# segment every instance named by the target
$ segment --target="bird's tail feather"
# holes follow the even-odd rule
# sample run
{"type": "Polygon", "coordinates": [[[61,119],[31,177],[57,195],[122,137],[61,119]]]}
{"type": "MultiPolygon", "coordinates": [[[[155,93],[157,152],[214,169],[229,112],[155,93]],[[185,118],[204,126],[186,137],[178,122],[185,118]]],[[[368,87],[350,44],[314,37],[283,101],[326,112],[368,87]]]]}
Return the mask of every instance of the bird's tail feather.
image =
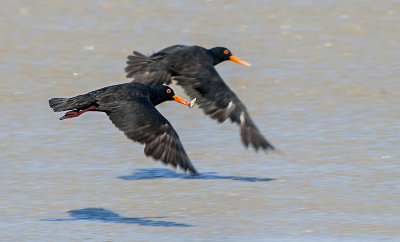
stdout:
{"type": "Polygon", "coordinates": [[[55,112],[59,112],[67,110],[72,109],[68,104],[68,98],[53,98],[49,100],[49,105],[53,110],[55,112]]]}
{"type": "Polygon", "coordinates": [[[74,97],[68,98],[53,98],[49,100],[49,106],[55,111],[53,112],[58,112],[76,109],[83,109],[95,104],[95,100],[90,93],[86,93],[88,94],[79,95],[74,97]]]}

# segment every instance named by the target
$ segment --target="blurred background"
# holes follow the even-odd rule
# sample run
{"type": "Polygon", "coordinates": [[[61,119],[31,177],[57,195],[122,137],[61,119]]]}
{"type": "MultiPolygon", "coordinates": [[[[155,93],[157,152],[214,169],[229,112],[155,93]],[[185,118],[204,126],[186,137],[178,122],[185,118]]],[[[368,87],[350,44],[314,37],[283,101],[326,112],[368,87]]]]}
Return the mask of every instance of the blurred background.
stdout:
{"type": "MultiPolygon", "coordinates": [[[[0,227],[3,241],[83,241],[154,241],[158,240],[189,241],[398,241],[400,237],[400,165],[399,123],[400,85],[398,78],[400,71],[400,4],[396,1],[286,1],[211,1],[124,1],[16,1],[2,0],[0,11],[0,227]],[[251,63],[251,68],[224,61],[216,67],[225,81],[244,103],[259,129],[281,152],[263,153],[245,149],[241,142],[237,126],[229,123],[219,124],[209,118],[198,108],[190,109],[168,102],[157,107],[176,129],[187,152],[201,176],[195,179],[144,156],[142,145],[130,141],[101,113],[86,113],[78,118],[59,121],[60,113],[53,113],[48,106],[48,99],[55,97],[70,97],[110,85],[127,82],[124,71],[126,57],[134,50],[148,54],[174,44],[199,45],[204,47],[225,46],[236,56],[251,63]]],[[[179,86],[173,86],[179,96],[187,97],[179,86]]]]}

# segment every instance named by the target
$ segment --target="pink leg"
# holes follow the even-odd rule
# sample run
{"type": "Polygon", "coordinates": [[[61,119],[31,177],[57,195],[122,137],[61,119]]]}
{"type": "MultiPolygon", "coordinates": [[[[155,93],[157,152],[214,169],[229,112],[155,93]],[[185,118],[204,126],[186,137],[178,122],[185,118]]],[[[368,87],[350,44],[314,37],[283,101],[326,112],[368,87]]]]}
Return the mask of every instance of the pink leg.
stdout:
{"type": "Polygon", "coordinates": [[[59,119],[61,120],[69,118],[73,118],[79,116],[85,112],[92,110],[98,109],[96,105],[93,105],[85,109],[77,111],[72,111],[66,112],[64,116],[59,119]]]}

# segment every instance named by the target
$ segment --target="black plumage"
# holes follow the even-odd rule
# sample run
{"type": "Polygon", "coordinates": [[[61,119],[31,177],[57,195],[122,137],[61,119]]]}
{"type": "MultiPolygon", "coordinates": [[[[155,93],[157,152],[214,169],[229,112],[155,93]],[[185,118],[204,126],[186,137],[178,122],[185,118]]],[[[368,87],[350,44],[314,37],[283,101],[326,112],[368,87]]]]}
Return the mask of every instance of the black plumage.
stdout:
{"type": "Polygon", "coordinates": [[[140,83],[133,82],[106,87],[81,95],[69,98],[53,98],[49,100],[50,107],[56,112],[72,110],[64,115],[61,119],[71,118],[76,117],[87,111],[96,111],[105,112],[114,125],[123,132],[130,139],[145,145],[144,153],[148,156],[152,157],[156,160],[160,160],[164,163],[175,167],[179,166],[185,171],[195,174],[197,173],[186,153],[181,143],[178,135],[170,123],[155,107],[157,105],[165,101],[174,100],[191,107],[194,103],[183,99],[175,95],[173,91],[170,87],[162,85],[158,85],[150,87],[140,83]]]}
{"type": "Polygon", "coordinates": [[[125,69],[128,78],[133,78],[133,81],[144,83],[148,85],[169,84],[173,81],[182,86],[186,93],[192,98],[196,97],[198,105],[202,108],[205,113],[219,122],[223,122],[228,118],[240,126],[240,132],[243,144],[247,147],[251,144],[255,149],[272,150],[275,148],[262,135],[250,117],[245,106],[231,89],[227,86],[214,67],[216,65],[226,60],[231,60],[240,64],[246,65],[250,64],[233,56],[229,49],[222,47],[216,47],[208,49],[198,46],[175,45],[163,49],[149,56],[144,55],[136,51],[132,55],[128,56],[127,66],[125,69]]]}

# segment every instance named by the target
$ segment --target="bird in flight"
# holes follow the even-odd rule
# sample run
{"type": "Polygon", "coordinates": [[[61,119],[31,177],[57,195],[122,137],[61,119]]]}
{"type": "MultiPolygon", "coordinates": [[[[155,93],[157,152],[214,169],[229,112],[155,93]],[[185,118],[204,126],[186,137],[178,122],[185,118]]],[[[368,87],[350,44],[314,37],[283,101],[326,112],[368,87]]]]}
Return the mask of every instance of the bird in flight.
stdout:
{"type": "Polygon", "coordinates": [[[266,151],[275,149],[260,132],[251,118],[245,106],[231,89],[227,85],[219,75],[214,66],[224,61],[229,60],[246,66],[250,66],[250,64],[232,55],[231,51],[224,47],[216,47],[209,49],[198,46],[175,45],[163,49],[149,56],[134,51],[133,54],[128,56],[127,66],[125,69],[128,78],[133,78],[133,81],[143,83],[147,85],[170,84],[174,82],[183,87],[184,91],[192,98],[197,98],[197,103],[204,112],[207,115],[221,123],[228,119],[240,126],[240,132],[242,141],[246,148],[253,146],[256,150],[261,149],[266,151]]]}
{"type": "Polygon", "coordinates": [[[62,120],[79,116],[84,113],[90,111],[97,111],[106,113],[109,118],[116,127],[125,133],[128,138],[145,145],[144,151],[145,155],[161,161],[165,164],[175,167],[179,166],[184,171],[193,174],[198,174],[186,153],[177,133],[169,122],[154,106],[166,101],[174,100],[192,108],[196,100],[189,101],[175,95],[174,91],[170,87],[162,85],[157,85],[149,87],[141,83],[133,82],[105,87],[85,94],[69,98],[53,98],[49,100],[49,106],[56,112],[67,111],[64,116],[60,118],[62,120]]]}

